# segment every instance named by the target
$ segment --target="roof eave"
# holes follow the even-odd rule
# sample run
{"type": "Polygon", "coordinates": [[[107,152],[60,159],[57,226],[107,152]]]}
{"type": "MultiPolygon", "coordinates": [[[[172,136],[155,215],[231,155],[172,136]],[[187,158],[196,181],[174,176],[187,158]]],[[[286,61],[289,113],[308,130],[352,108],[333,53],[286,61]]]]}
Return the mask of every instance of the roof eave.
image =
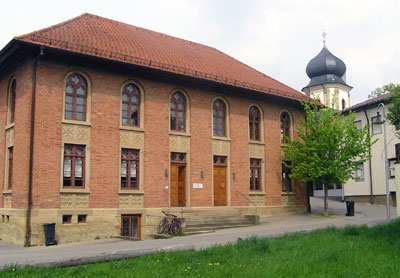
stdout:
{"type": "Polygon", "coordinates": [[[362,105],[358,106],[356,105],[355,104],[353,108],[351,107],[342,111],[342,114],[346,115],[350,112],[348,111],[356,112],[366,110],[371,108],[377,106],[377,104],[382,103],[386,103],[384,104],[391,103],[390,97],[387,97],[387,98],[375,101],[362,105]]]}
{"type": "MultiPolygon", "coordinates": [[[[303,97],[296,98],[285,95],[290,93],[281,91],[282,95],[278,95],[277,93],[268,92],[261,90],[257,90],[257,85],[245,87],[234,84],[229,84],[216,80],[205,78],[200,77],[202,76],[193,76],[189,75],[181,74],[177,72],[165,70],[161,69],[133,63],[120,61],[99,56],[96,56],[84,53],[80,53],[75,51],[66,50],[61,48],[53,47],[49,46],[44,43],[36,42],[35,43],[27,41],[15,39],[13,41],[20,44],[25,45],[32,47],[36,47],[43,46],[58,52],[67,53],[74,55],[82,55],[94,59],[101,61],[105,61],[115,63],[121,63],[126,65],[130,65],[135,67],[142,68],[159,72],[159,73],[172,74],[181,78],[188,78],[200,81],[204,83],[213,83],[217,85],[222,86],[229,88],[234,88],[242,90],[256,92],[263,96],[267,96],[280,99],[284,99],[293,101],[297,102],[306,101],[308,97],[304,95],[299,92],[303,97]]],[[[268,88],[273,91],[275,89],[268,88]]]]}
{"type": "Polygon", "coordinates": [[[1,64],[12,54],[17,50],[19,45],[18,46],[18,41],[14,39],[12,39],[4,48],[0,50],[0,64],[1,64]]]}

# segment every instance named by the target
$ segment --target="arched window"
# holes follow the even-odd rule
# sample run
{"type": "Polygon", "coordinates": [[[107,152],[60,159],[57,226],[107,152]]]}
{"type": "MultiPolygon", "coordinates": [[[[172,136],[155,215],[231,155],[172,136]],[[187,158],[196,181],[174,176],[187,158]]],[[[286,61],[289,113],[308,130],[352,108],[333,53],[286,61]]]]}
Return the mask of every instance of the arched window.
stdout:
{"type": "Polygon", "coordinates": [[[346,104],[345,99],[342,99],[342,110],[346,108],[346,104]]]}
{"type": "Polygon", "coordinates": [[[14,123],[15,112],[16,94],[16,80],[14,79],[11,84],[9,90],[9,105],[8,103],[9,109],[9,117],[8,124],[14,123]]]}
{"type": "Polygon", "coordinates": [[[286,112],[282,112],[280,117],[281,129],[281,143],[288,143],[287,139],[283,136],[290,137],[290,117],[288,113],[286,112]]]}
{"type": "Polygon", "coordinates": [[[176,131],[185,131],[186,129],[186,99],[184,95],[180,92],[176,92],[171,96],[170,107],[170,129],[176,131]]]}
{"type": "Polygon", "coordinates": [[[88,86],[87,82],[85,78],[79,74],[74,73],[74,74],[69,75],[66,81],[65,96],[65,119],[69,119],[82,121],[86,121],[86,105],[88,86]]]}
{"type": "Polygon", "coordinates": [[[128,83],[123,87],[122,92],[122,125],[135,126],[139,126],[140,104],[140,92],[138,87],[132,83],[128,83]]]}
{"type": "Polygon", "coordinates": [[[216,136],[226,136],[226,106],[224,102],[223,101],[218,99],[214,101],[213,106],[213,135],[216,136]]]}
{"type": "Polygon", "coordinates": [[[260,116],[260,111],[256,106],[252,106],[249,111],[249,126],[250,140],[260,140],[260,125],[261,121],[260,116]]]}

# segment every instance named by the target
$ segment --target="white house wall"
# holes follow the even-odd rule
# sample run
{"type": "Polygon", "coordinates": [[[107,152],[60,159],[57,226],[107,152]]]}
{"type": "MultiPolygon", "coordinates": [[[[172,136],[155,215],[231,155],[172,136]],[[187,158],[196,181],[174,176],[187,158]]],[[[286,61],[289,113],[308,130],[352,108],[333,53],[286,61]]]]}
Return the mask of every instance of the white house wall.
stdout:
{"type": "MultiPolygon", "coordinates": [[[[383,125],[381,134],[373,135],[372,139],[378,141],[372,146],[371,153],[372,174],[373,194],[376,195],[382,195],[386,194],[385,175],[385,165],[384,142],[383,125]]],[[[371,194],[369,163],[368,161],[364,163],[364,180],[360,181],[349,180],[344,186],[344,196],[368,196],[371,194]]],[[[388,123],[386,124],[387,142],[388,159],[395,158],[395,144],[400,142],[400,141],[395,135],[394,126],[388,123]]],[[[367,124],[367,122],[364,111],[356,112],[356,121],[360,119],[363,127],[367,124]]],[[[376,116],[377,106],[367,109],[367,114],[370,124],[371,125],[371,118],[376,116]]],[[[395,179],[391,178],[389,181],[389,185],[390,191],[396,191],[395,179]]],[[[388,113],[388,107],[385,105],[385,112],[388,113]]],[[[370,127],[370,131],[372,135],[372,126],[370,127]]],[[[382,110],[380,107],[380,112],[382,115],[382,110]]]]}

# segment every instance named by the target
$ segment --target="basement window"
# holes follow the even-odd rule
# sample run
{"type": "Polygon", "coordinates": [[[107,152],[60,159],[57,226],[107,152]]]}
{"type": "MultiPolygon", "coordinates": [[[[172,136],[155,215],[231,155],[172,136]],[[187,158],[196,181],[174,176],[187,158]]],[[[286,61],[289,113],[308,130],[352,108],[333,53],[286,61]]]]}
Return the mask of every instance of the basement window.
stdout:
{"type": "Polygon", "coordinates": [[[86,221],[87,215],[78,215],[78,224],[81,223],[86,223],[86,221]]]}
{"type": "Polygon", "coordinates": [[[72,215],[63,215],[62,218],[62,223],[65,224],[70,224],[72,219],[72,215]]]}

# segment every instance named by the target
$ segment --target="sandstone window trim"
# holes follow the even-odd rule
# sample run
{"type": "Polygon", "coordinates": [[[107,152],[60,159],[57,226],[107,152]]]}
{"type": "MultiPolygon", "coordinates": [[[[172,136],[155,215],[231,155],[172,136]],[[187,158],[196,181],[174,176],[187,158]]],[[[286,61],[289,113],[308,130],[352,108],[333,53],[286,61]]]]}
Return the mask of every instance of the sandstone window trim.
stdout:
{"type": "Polygon", "coordinates": [[[77,219],[77,223],[79,224],[83,224],[87,222],[87,214],[78,214],[77,219]]]}
{"type": "Polygon", "coordinates": [[[258,106],[254,105],[251,105],[249,109],[249,139],[255,141],[262,141],[263,136],[262,131],[263,131],[262,127],[263,121],[261,110],[258,106]]]}
{"type": "Polygon", "coordinates": [[[121,190],[140,190],[140,150],[136,149],[131,149],[123,148],[121,151],[121,155],[120,178],[120,186],[121,190]]]}
{"type": "Polygon", "coordinates": [[[175,91],[171,96],[170,101],[170,131],[186,132],[186,128],[187,124],[186,125],[187,113],[187,102],[186,97],[183,93],[179,91],[175,91]]]}
{"type": "Polygon", "coordinates": [[[16,95],[17,85],[16,78],[12,78],[14,79],[11,79],[8,91],[8,100],[7,119],[7,125],[10,125],[14,123],[15,119],[15,115],[16,99],[16,95]]]}
{"type": "Polygon", "coordinates": [[[141,100],[142,102],[141,92],[140,88],[132,82],[124,84],[122,89],[121,102],[121,122],[122,126],[141,127],[141,100]]]}
{"type": "Polygon", "coordinates": [[[222,98],[218,98],[213,101],[212,108],[212,118],[213,136],[218,137],[228,137],[229,135],[228,130],[229,132],[229,128],[228,121],[229,117],[228,112],[229,114],[229,109],[227,103],[222,98]]]}
{"type": "Polygon", "coordinates": [[[288,142],[285,136],[291,139],[292,137],[292,119],[291,114],[287,111],[282,111],[280,114],[280,128],[281,144],[287,144],[288,142]]]}
{"type": "Polygon", "coordinates": [[[8,190],[12,190],[13,171],[13,165],[14,155],[13,146],[7,148],[7,184],[7,188],[8,190]]]}
{"type": "Polygon", "coordinates": [[[5,173],[4,186],[5,192],[7,192],[11,193],[12,187],[13,174],[14,154],[14,147],[12,146],[7,148],[6,149],[6,157],[4,175],[5,173]]]}
{"type": "MultiPolygon", "coordinates": [[[[282,162],[282,192],[293,192],[293,182],[291,178],[290,177],[291,171],[289,167],[286,167],[282,162]]],[[[288,162],[287,160],[286,163],[290,164],[289,160],[288,162]]]]}
{"type": "Polygon", "coordinates": [[[141,238],[141,215],[137,214],[134,214],[130,215],[121,215],[121,236],[125,236],[135,238],[141,238]]]}
{"type": "Polygon", "coordinates": [[[217,167],[228,167],[228,157],[226,156],[214,155],[213,158],[213,165],[217,167]]]}
{"type": "Polygon", "coordinates": [[[86,172],[85,168],[86,168],[86,145],[64,144],[63,172],[63,188],[80,189],[85,189],[86,172]]]}
{"type": "Polygon", "coordinates": [[[257,192],[258,192],[262,191],[262,159],[250,158],[250,191],[257,192]]]}
{"type": "MultiPolygon", "coordinates": [[[[90,125],[91,113],[91,97],[92,93],[91,91],[92,85],[89,76],[83,72],[79,70],[75,70],[68,73],[65,77],[63,87],[63,95],[62,118],[62,122],[65,123],[77,124],[90,125]],[[82,88],[83,90],[86,86],[85,93],[85,97],[83,97],[83,94],[79,94],[79,100],[78,109],[80,110],[78,115],[81,115],[83,119],[76,119],[76,104],[77,100],[72,99],[71,103],[71,97],[74,97],[74,93],[71,92],[71,88],[68,88],[68,84],[73,80],[70,79],[74,76],[77,76],[83,80],[81,85],[85,85],[82,88]],[[72,118],[70,113],[66,118],[67,112],[72,112],[72,118]],[[83,107],[82,101],[85,103],[83,107]],[[70,106],[66,107],[68,103],[70,106]]],[[[75,84],[76,89],[80,88],[78,84],[75,84]]]]}
{"type": "Polygon", "coordinates": [[[72,222],[72,215],[62,215],[62,224],[71,224],[72,222]]]}

